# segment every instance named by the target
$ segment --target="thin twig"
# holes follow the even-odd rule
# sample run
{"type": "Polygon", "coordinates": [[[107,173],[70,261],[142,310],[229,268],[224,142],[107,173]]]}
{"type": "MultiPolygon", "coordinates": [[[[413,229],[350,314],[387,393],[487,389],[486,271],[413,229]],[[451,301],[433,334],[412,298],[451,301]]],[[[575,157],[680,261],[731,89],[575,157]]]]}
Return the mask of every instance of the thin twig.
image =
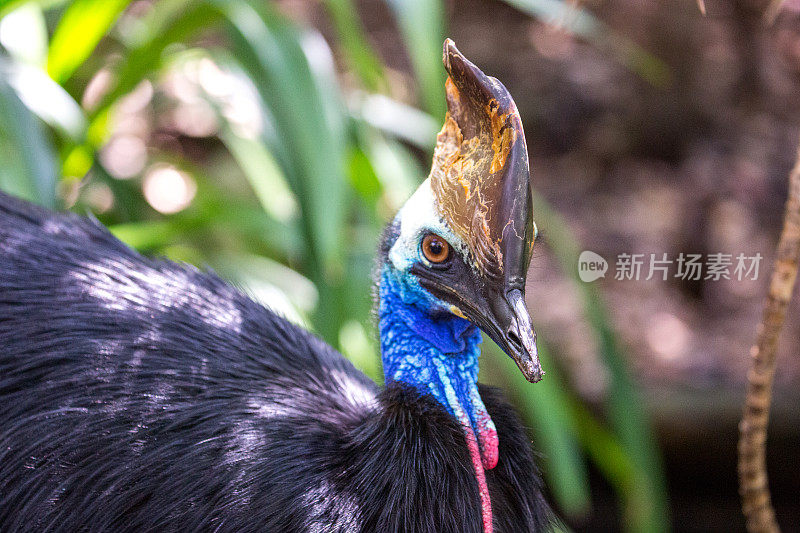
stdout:
{"type": "Polygon", "coordinates": [[[787,307],[792,295],[800,259],[800,149],[799,145],[796,163],[789,177],[789,193],[785,209],[784,224],[776,252],[776,258],[761,322],[758,327],[756,343],[751,349],[751,368],[748,374],[746,400],[740,425],[739,454],[738,466],[743,512],[747,521],[747,528],[750,533],[776,533],[780,531],[771,502],[766,466],[766,441],[775,365],[775,359],[777,340],[785,318],[787,307]]]}

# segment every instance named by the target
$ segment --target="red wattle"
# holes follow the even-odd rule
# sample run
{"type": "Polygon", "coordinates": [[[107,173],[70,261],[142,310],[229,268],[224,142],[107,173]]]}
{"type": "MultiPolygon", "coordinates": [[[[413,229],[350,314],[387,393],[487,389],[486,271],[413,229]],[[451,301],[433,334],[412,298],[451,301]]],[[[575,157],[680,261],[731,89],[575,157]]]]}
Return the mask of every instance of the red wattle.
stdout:
{"type": "MultiPolygon", "coordinates": [[[[485,475],[482,453],[475,435],[471,427],[465,425],[464,429],[466,441],[474,468],[479,489],[481,503],[483,527],[484,533],[493,533],[493,519],[491,502],[485,475]]],[[[497,461],[497,436],[495,430],[494,435],[494,466],[497,461]]]]}
{"type": "Polygon", "coordinates": [[[487,412],[483,411],[479,416],[477,422],[478,430],[477,439],[480,445],[482,464],[485,469],[493,469],[497,465],[499,458],[499,442],[497,432],[493,422],[487,412]]]}

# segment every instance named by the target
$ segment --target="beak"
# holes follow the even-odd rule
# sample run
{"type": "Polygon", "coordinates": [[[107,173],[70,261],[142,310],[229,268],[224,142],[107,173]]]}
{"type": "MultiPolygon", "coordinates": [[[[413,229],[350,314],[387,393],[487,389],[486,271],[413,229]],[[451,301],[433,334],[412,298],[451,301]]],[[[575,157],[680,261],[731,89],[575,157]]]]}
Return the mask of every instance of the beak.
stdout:
{"type": "Polygon", "coordinates": [[[412,271],[419,279],[423,287],[442,300],[451,302],[464,317],[475,324],[482,330],[513,359],[522,373],[529,382],[535,383],[541,380],[545,373],[542,369],[539,359],[535,333],[525,302],[523,292],[517,288],[511,288],[505,291],[492,290],[465,265],[457,265],[460,271],[446,278],[428,269],[416,266],[412,267],[412,271]]]}
{"type": "Polygon", "coordinates": [[[521,291],[513,288],[506,296],[507,303],[511,309],[511,320],[505,336],[506,344],[503,348],[506,352],[515,362],[522,373],[529,382],[535,383],[541,380],[544,374],[539,360],[536,342],[536,333],[532,326],[529,314],[521,291]]]}
{"type": "Polygon", "coordinates": [[[467,317],[471,319],[483,329],[515,362],[522,373],[529,382],[535,383],[541,380],[544,374],[539,360],[536,342],[536,334],[532,326],[530,317],[521,291],[515,288],[508,291],[503,295],[496,294],[489,298],[489,302],[480,308],[491,310],[487,313],[477,313],[473,314],[474,308],[468,308],[467,317]]]}

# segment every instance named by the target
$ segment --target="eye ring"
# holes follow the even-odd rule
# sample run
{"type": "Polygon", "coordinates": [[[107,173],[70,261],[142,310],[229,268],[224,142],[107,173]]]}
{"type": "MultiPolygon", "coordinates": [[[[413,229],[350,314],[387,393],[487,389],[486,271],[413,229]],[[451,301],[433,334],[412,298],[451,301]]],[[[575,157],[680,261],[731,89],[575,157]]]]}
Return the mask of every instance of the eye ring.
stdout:
{"type": "Polygon", "coordinates": [[[438,235],[433,233],[428,233],[423,237],[421,245],[423,254],[427,260],[434,264],[443,264],[451,257],[451,248],[449,244],[445,239],[438,235]]]}

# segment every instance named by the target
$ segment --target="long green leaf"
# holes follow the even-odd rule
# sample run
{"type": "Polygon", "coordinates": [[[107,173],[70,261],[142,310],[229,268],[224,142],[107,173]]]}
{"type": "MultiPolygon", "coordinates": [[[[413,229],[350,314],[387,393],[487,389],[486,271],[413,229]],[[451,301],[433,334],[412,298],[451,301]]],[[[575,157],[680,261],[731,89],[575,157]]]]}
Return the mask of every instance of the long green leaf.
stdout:
{"type": "Polygon", "coordinates": [[[212,257],[210,263],[217,272],[243,287],[246,292],[273,310],[295,322],[305,325],[307,313],[316,305],[317,293],[313,284],[300,274],[277,262],[264,257],[247,254],[227,254],[212,257]]]}
{"type": "Polygon", "coordinates": [[[125,243],[134,248],[141,251],[149,251],[155,249],[164,247],[171,243],[180,233],[185,233],[186,228],[180,224],[176,224],[173,220],[164,220],[160,221],[141,221],[114,225],[108,227],[113,235],[125,243]]]}
{"type": "Polygon", "coordinates": [[[9,81],[27,107],[46,123],[55,129],[71,143],[80,143],[84,140],[87,129],[87,120],[80,106],[62,86],[56,83],[37,67],[26,65],[16,65],[8,70],[9,81]]]}
{"type": "Polygon", "coordinates": [[[419,86],[421,103],[426,110],[437,119],[443,119],[446,109],[443,86],[445,75],[442,65],[442,50],[445,29],[444,10],[441,0],[386,0],[395,16],[405,41],[405,47],[410,57],[419,86]]]}
{"type": "Polygon", "coordinates": [[[163,64],[163,54],[165,49],[171,45],[189,40],[199,32],[215,25],[221,18],[220,11],[204,2],[180,0],[162,0],[156,4],[140,26],[141,30],[130,36],[127,43],[128,50],[115,77],[116,81],[114,86],[103,98],[100,104],[91,114],[93,119],[101,120],[105,111],[122,96],[130,92],[143,80],[157,73],[163,64]]]}
{"type": "Polygon", "coordinates": [[[365,155],[375,173],[385,198],[392,212],[397,211],[425,178],[425,171],[416,158],[411,155],[404,145],[382,135],[374,128],[363,122],[357,121],[355,127],[357,141],[360,149],[365,155]]]}
{"type": "Polygon", "coordinates": [[[343,325],[342,312],[336,305],[336,291],[344,272],[342,253],[347,190],[345,177],[346,145],[345,119],[329,51],[322,37],[315,33],[302,33],[270,9],[241,0],[225,2],[218,0],[214,2],[229,20],[235,56],[256,85],[264,103],[269,110],[278,139],[283,145],[287,159],[280,159],[286,166],[284,171],[299,203],[307,250],[306,272],[320,290],[320,305],[315,323],[320,333],[331,342],[337,342],[339,328],[343,325]]]}
{"type": "Polygon", "coordinates": [[[13,194],[51,208],[56,206],[57,163],[53,147],[37,117],[23,104],[16,92],[8,82],[8,64],[0,60],[0,188],[13,194]]]}
{"type": "Polygon", "coordinates": [[[48,9],[65,3],[69,0],[0,0],[0,18],[4,17],[5,15],[27,3],[35,2],[42,9],[48,9]]]}
{"type": "Polygon", "coordinates": [[[54,32],[50,45],[48,56],[47,70],[51,77],[58,82],[62,83],[69,78],[80,65],[86,60],[120,15],[130,2],[130,0],[75,0],[66,10],[54,32]]]}
{"type": "Polygon", "coordinates": [[[338,44],[351,67],[357,74],[366,88],[373,92],[386,89],[386,80],[383,66],[365,35],[354,4],[352,0],[325,0],[324,4],[331,17],[334,26],[337,32],[338,44]]]}
{"type": "Polygon", "coordinates": [[[295,197],[289,189],[282,171],[275,159],[263,143],[237,135],[227,128],[220,134],[220,138],[239,165],[254,190],[255,194],[265,211],[277,220],[287,221],[294,216],[297,208],[295,197]]]}
{"type": "Polygon", "coordinates": [[[635,493],[640,490],[636,483],[637,479],[637,468],[617,437],[599,422],[582,402],[573,394],[564,399],[565,405],[570,409],[572,422],[577,432],[577,437],[587,454],[593,461],[597,468],[618,494],[629,500],[634,500],[638,497],[635,493]]]}
{"type": "Polygon", "coordinates": [[[626,359],[623,354],[600,297],[594,285],[581,282],[577,275],[578,258],[580,250],[577,242],[569,231],[567,223],[537,194],[534,200],[534,213],[540,226],[546,229],[549,236],[548,240],[563,270],[574,281],[582,296],[584,309],[587,319],[599,337],[601,357],[610,375],[607,404],[609,420],[622,445],[631,458],[636,468],[636,482],[638,489],[626,495],[625,508],[626,525],[630,531],[666,531],[669,527],[669,518],[666,488],[659,450],[639,393],[628,368],[626,359]]]}
{"type": "Polygon", "coordinates": [[[442,125],[430,115],[416,108],[385,96],[373,94],[357,94],[350,97],[354,116],[378,129],[385,134],[402,140],[411,144],[427,153],[432,153],[436,142],[437,133],[442,125]]]}
{"type": "Polygon", "coordinates": [[[337,256],[344,215],[344,195],[345,136],[342,109],[332,71],[325,73],[312,69],[303,47],[307,45],[316,56],[313,60],[323,62],[328,60],[324,43],[319,36],[303,36],[274,14],[260,13],[244,1],[219,2],[232,23],[237,57],[256,83],[259,91],[275,119],[275,125],[286,146],[291,147],[291,168],[287,174],[303,209],[303,214],[311,226],[311,245],[316,248],[325,263],[337,256]]]}

